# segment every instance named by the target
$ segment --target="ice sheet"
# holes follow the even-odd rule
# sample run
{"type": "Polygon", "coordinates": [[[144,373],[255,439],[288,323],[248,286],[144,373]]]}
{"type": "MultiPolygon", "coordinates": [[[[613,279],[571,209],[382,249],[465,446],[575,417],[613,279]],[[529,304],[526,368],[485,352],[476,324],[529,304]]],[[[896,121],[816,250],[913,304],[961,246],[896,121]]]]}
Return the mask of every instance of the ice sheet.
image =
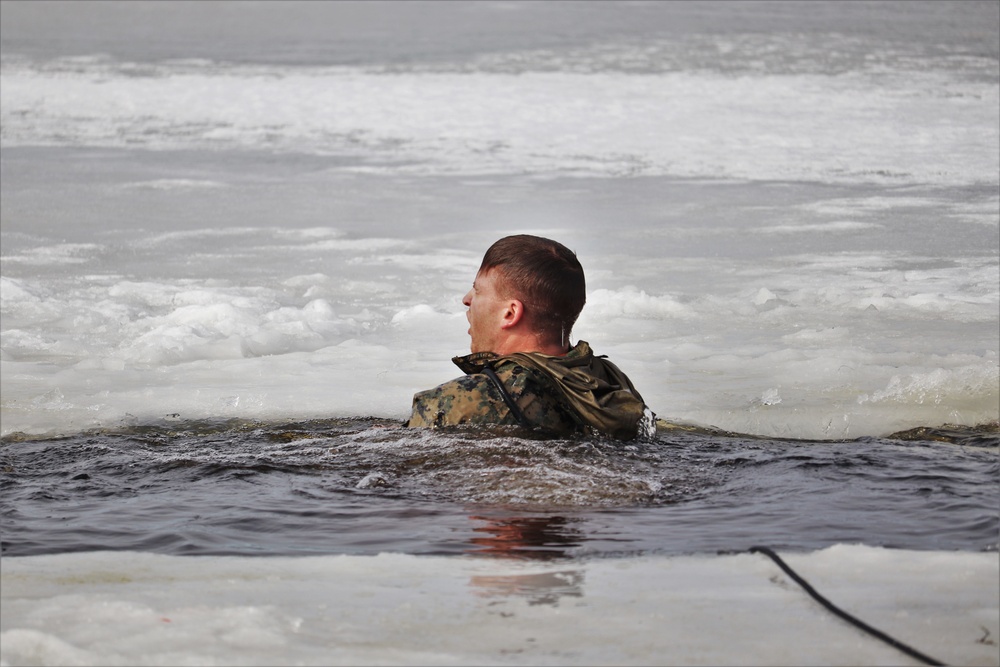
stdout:
{"type": "MultiPolygon", "coordinates": [[[[3,665],[310,664],[368,665],[575,664],[916,665],[912,659],[838,619],[811,599],[766,556],[746,554],[694,557],[652,557],[540,563],[478,558],[420,557],[396,554],[287,558],[171,557],[151,554],[107,552],[3,559],[0,652],[3,665]]],[[[999,665],[998,554],[898,551],[842,544],[814,553],[784,554],[787,563],[837,606],[902,642],[948,664],[999,665]]]]}

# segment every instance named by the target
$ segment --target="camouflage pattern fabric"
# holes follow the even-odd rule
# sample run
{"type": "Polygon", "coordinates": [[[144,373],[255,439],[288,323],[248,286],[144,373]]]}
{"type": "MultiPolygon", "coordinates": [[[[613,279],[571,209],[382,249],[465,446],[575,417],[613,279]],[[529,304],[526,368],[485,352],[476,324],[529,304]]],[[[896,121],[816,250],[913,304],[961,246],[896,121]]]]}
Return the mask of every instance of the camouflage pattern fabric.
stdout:
{"type": "Polygon", "coordinates": [[[601,357],[595,356],[586,342],[582,341],[562,357],[533,353],[518,353],[502,356],[487,352],[453,358],[453,362],[469,374],[414,396],[412,415],[407,425],[414,427],[433,427],[463,425],[518,425],[518,419],[507,406],[499,389],[483,371],[488,367],[493,370],[523,414],[527,426],[555,437],[595,432],[626,440],[635,438],[646,409],[641,397],[625,374],[601,357]]]}

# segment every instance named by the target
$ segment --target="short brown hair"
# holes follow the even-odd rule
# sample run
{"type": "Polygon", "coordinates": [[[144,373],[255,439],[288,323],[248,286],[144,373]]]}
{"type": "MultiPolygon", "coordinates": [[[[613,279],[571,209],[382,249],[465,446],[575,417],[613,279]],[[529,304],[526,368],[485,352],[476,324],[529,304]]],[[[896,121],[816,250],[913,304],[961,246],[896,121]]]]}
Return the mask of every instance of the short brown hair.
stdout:
{"type": "Polygon", "coordinates": [[[586,301],[586,288],[584,271],[574,252],[556,241],[531,235],[514,235],[497,240],[485,254],[479,271],[484,273],[494,268],[500,269],[501,275],[499,286],[505,296],[513,296],[526,304],[525,313],[533,327],[547,335],[567,338],[586,301]]]}

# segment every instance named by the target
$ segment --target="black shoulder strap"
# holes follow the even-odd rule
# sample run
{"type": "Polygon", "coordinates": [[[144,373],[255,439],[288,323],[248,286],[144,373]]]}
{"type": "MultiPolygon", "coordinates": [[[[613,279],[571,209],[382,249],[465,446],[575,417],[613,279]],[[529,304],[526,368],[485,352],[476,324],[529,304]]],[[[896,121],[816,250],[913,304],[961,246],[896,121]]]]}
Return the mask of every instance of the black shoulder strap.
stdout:
{"type": "Polygon", "coordinates": [[[517,421],[522,427],[529,428],[530,426],[519,407],[507,390],[503,383],[491,367],[485,366],[482,372],[490,378],[499,391],[504,402],[517,421]]]}

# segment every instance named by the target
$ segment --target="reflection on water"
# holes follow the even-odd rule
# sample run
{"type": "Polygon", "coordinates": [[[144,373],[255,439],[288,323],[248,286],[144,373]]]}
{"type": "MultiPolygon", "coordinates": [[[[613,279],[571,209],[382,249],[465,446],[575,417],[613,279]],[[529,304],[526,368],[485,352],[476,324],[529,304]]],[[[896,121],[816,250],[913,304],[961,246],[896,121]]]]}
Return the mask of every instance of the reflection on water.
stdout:
{"type": "Polygon", "coordinates": [[[502,518],[479,516],[471,516],[472,521],[483,522],[472,529],[476,536],[469,540],[476,548],[470,550],[469,554],[502,558],[514,558],[538,560],[551,560],[570,557],[566,548],[579,546],[585,539],[585,535],[578,529],[573,528],[571,524],[580,520],[571,520],[561,516],[543,517],[523,517],[519,516],[502,518]]]}
{"type": "Polygon", "coordinates": [[[562,597],[583,598],[584,575],[582,570],[561,570],[553,572],[516,575],[493,575],[489,576],[479,575],[471,577],[470,584],[477,595],[483,597],[518,597],[525,598],[529,605],[556,605],[562,597]]]}
{"type": "MultiPolygon", "coordinates": [[[[561,516],[533,517],[505,517],[471,516],[471,521],[478,522],[472,530],[475,536],[468,540],[473,547],[468,551],[472,555],[505,559],[550,561],[572,558],[567,549],[579,546],[586,538],[583,532],[573,526],[577,521],[561,516]]],[[[518,597],[526,599],[529,605],[556,605],[562,597],[583,597],[584,574],[582,570],[562,569],[557,571],[540,573],[499,575],[478,575],[470,577],[470,585],[476,595],[484,597],[518,597]]]]}

